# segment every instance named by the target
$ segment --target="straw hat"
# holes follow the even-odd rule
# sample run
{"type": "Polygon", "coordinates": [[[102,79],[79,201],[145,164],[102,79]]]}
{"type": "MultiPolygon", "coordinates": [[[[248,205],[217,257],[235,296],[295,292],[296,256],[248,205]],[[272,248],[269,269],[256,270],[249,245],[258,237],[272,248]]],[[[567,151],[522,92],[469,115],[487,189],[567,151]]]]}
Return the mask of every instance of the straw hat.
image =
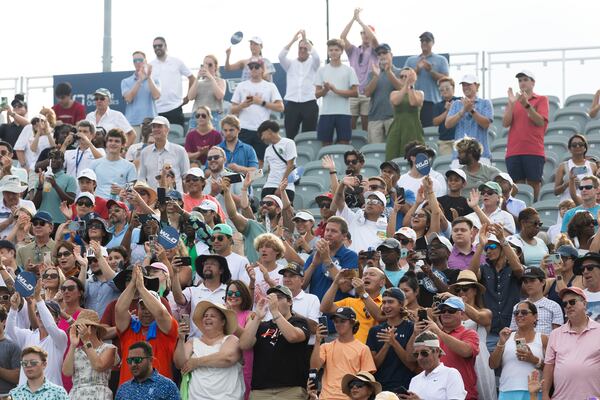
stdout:
{"type": "Polygon", "coordinates": [[[462,270],[459,274],[456,283],[449,286],[449,290],[452,292],[459,286],[476,285],[482,295],[485,292],[486,288],[478,282],[477,278],[474,272],[470,270],[462,270]]]}
{"type": "Polygon", "coordinates": [[[148,192],[150,197],[149,204],[147,205],[151,206],[156,202],[157,198],[157,194],[156,190],[149,186],[146,182],[142,181],[137,181],[133,187],[133,189],[139,192],[139,190],[144,190],[148,192]]]}
{"type": "Polygon", "coordinates": [[[238,326],[237,318],[234,311],[227,309],[224,305],[218,304],[213,303],[209,301],[200,301],[196,306],[193,315],[192,319],[195,325],[201,330],[203,316],[208,308],[214,308],[218,310],[225,316],[226,322],[224,329],[224,334],[227,335],[233,334],[237,330],[238,326]]]}
{"type": "Polygon", "coordinates": [[[349,383],[355,380],[359,380],[367,383],[374,390],[374,394],[378,394],[382,391],[382,387],[380,383],[376,381],[374,376],[370,373],[366,371],[360,371],[355,375],[351,374],[347,374],[343,377],[341,386],[343,393],[350,397],[351,393],[351,389],[349,387],[349,383]]]}
{"type": "Polygon", "coordinates": [[[79,314],[74,324],[76,326],[96,326],[96,334],[99,339],[103,338],[107,331],[108,325],[100,323],[100,319],[97,313],[93,310],[87,309],[83,309],[79,314]]]}

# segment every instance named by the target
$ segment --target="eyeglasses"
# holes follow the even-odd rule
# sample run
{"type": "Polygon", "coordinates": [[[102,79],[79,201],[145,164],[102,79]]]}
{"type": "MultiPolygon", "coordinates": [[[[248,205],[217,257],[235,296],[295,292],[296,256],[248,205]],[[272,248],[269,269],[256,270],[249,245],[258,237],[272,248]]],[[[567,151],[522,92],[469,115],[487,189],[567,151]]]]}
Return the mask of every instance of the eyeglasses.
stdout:
{"type": "Polygon", "coordinates": [[[580,191],[585,190],[591,190],[595,187],[592,185],[580,185],[579,188],[580,191]]]}
{"type": "Polygon", "coordinates": [[[72,292],[70,291],[75,291],[77,289],[77,285],[75,285],[63,286],[65,285],[61,286],[60,290],[64,292],[67,291],[72,292]]]}
{"type": "Polygon", "coordinates": [[[355,381],[351,381],[348,385],[349,388],[362,388],[367,386],[367,383],[359,380],[353,380],[355,381]]]}
{"type": "Polygon", "coordinates": [[[521,316],[526,316],[533,313],[529,310],[515,310],[513,313],[514,316],[516,317],[520,315],[521,316]]]}
{"type": "Polygon", "coordinates": [[[185,178],[185,182],[196,182],[200,181],[201,178],[193,176],[189,176],[185,178]]]}
{"type": "Polygon", "coordinates": [[[162,48],[164,44],[153,44],[153,48],[162,48]]]}
{"type": "Polygon", "coordinates": [[[365,204],[370,205],[381,205],[383,204],[380,200],[376,199],[370,199],[366,200],[365,204]]]}
{"type": "Polygon", "coordinates": [[[195,116],[196,119],[200,118],[205,119],[207,118],[207,114],[203,113],[196,113],[195,116]]]}
{"type": "Polygon", "coordinates": [[[578,299],[569,299],[571,300],[563,301],[562,304],[563,308],[565,308],[569,305],[573,306],[580,300],[578,299]]]}
{"type": "Polygon", "coordinates": [[[401,238],[397,240],[401,243],[401,244],[405,246],[409,244],[410,243],[410,239],[405,238],[401,238]]]}
{"type": "Polygon", "coordinates": [[[96,101],[102,101],[106,100],[106,97],[98,96],[93,99],[96,101]]]}
{"type": "Polygon", "coordinates": [[[149,196],[149,192],[148,192],[144,190],[137,190],[138,194],[141,196],[149,196]]]}
{"type": "Polygon", "coordinates": [[[128,365],[139,364],[145,359],[152,358],[150,357],[128,357],[126,360],[126,361],[128,365]]]}
{"type": "Polygon", "coordinates": [[[71,255],[73,253],[69,251],[65,251],[63,252],[58,252],[57,254],[57,258],[67,257],[71,255]]]}
{"type": "Polygon", "coordinates": [[[258,204],[260,204],[260,206],[265,206],[270,207],[274,205],[274,202],[270,201],[262,201],[258,204]]]}
{"type": "Polygon", "coordinates": [[[322,209],[326,208],[326,209],[330,208],[331,204],[332,203],[326,202],[322,202],[319,204],[319,208],[322,209]]]}
{"type": "Polygon", "coordinates": [[[356,165],[360,162],[359,161],[358,159],[351,159],[349,160],[345,160],[345,165],[356,165]]]}
{"type": "Polygon", "coordinates": [[[241,297],[241,292],[239,290],[235,291],[228,290],[227,292],[227,296],[230,297],[241,297]]]}
{"type": "Polygon", "coordinates": [[[491,190],[485,190],[480,192],[482,196],[483,195],[489,195],[489,196],[497,194],[495,191],[491,190]]]}
{"type": "Polygon", "coordinates": [[[20,360],[20,365],[25,368],[30,366],[34,367],[40,364],[42,362],[38,360],[22,360],[21,362],[20,360]]]}
{"type": "Polygon", "coordinates": [[[583,266],[583,270],[584,269],[589,272],[593,271],[595,267],[596,268],[600,268],[600,264],[590,264],[583,266]]]}
{"type": "Polygon", "coordinates": [[[216,236],[212,236],[211,239],[212,241],[216,241],[220,242],[224,241],[226,237],[222,235],[214,235],[216,236]]]}
{"type": "Polygon", "coordinates": [[[572,142],[570,146],[571,147],[586,147],[586,144],[582,142],[572,142]]]}
{"type": "Polygon", "coordinates": [[[88,201],[82,200],[80,200],[75,203],[79,206],[81,206],[88,207],[88,208],[93,206],[93,203],[91,201],[87,200],[88,201]]]}
{"type": "Polygon", "coordinates": [[[3,294],[5,295],[0,295],[0,300],[5,301],[9,301],[11,296],[9,295],[11,294],[3,294]]]}
{"type": "Polygon", "coordinates": [[[211,156],[208,156],[207,159],[209,161],[216,161],[220,159],[221,157],[221,155],[215,155],[211,156]]]}
{"type": "Polygon", "coordinates": [[[44,226],[46,225],[46,221],[39,220],[35,220],[31,222],[34,227],[39,226],[44,226]]]}
{"type": "Polygon", "coordinates": [[[412,215],[412,218],[425,218],[426,216],[427,215],[423,213],[419,214],[416,213],[412,215]]]}
{"type": "Polygon", "coordinates": [[[431,353],[431,351],[426,350],[422,350],[418,352],[413,352],[412,354],[415,359],[419,358],[420,355],[423,359],[424,358],[428,357],[431,353]]]}
{"type": "Polygon", "coordinates": [[[458,309],[457,309],[446,307],[442,308],[439,308],[439,313],[442,314],[448,313],[449,314],[454,314],[458,312],[458,309]]]}
{"type": "Polygon", "coordinates": [[[248,63],[247,65],[250,70],[255,69],[257,70],[261,68],[261,64],[257,63],[248,63]]]}
{"type": "Polygon", "coordinates": [[[88,225],[90,229],[102,229],[105,227],[100,223],[93,223],[88,225]]]}
{"type": "Polygon", "coordinates": [[[60,276],[56,273],[53,273],[49,274],[44,274],[42,275],[42,279],[55,279],[59,277],[60,276]]]}
{"type": "Polygon", "coordinates": [[[491,244],[487,244],[484,248],[485,251],[497,249],[498,248],[498,244],[494,243],[489,243],[491,244]]]}
{"type": "Polygon", "coordinates": [[[462,292],[466,292],[470,289],[474,289],[478,288],[474,285],[460,285],[455,288],[455,292],[458,293],[462,292]]]}
{"type": "Polygon", "coordinates": [[[144,62],[144,58],[134,58],[133,61],[135,63],[139,63],[144,62]]]}

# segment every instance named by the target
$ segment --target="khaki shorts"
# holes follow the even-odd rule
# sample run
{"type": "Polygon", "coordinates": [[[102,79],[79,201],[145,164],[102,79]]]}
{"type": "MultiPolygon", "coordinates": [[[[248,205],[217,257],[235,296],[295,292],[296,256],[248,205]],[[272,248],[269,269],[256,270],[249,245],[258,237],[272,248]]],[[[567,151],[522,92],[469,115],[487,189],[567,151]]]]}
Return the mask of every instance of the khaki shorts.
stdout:
{"type": "Polygon", "coordinates": [[[452,154],[454,147],[453,149],[454,144],[454,140],[439,140],[438,143],[438,155],[443,155],[452,154]]]}
{"type": "Polygon", "coordinates": [[[368,143],[381,143],[385,142],[385,139],[388,133],[390,126],[393,122],[393,118],[390,119],[374,121],[369,120],[368,125],[368,143]]]}
{"type": "Polygon", "coordinates": [[[305,388],[301,387],[285,387],[283,388],[268,389],[258,390],[251,390],[249,398],[251,400],[305,400],[307,397],[307,392],[305,388]]]}
{"type": "Polygon", "coordinates": [[[359,97],[352,97],[348,100],[350,100],[350,111],[352,116],[368,116],[369,112],[370,102],[370,98],[363,95],[359,95],[359,97]]]}

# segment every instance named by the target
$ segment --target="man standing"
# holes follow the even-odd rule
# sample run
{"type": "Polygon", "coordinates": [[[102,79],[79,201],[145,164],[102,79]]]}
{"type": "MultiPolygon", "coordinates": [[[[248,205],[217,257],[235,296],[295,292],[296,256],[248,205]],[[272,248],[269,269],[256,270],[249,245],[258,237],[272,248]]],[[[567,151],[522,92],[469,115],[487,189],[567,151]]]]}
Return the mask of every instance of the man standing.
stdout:
{"type": "Polygon", "coordinates": [[[471,137],[478,141],[483,147],[483,157],[482,162],[489,165],[491,161],[491,154],[488,142],[488,129],[493,120],[493,107],[491,101],[487,99],[481,99],[476,95],[480,86],[479,79],[474,75],[466,74],[460,82],[464,96],[460,101],[456,100],[452,104],[445,120],[445,126],[450,129],[456,127],[456,131],[455,139],[458,140],[464,137],[471,137]]]}
{"type": "Polygon", "coordinates": [[[540,193],[545,156],[544,147],[544,137],[548,122],[549,103],[547,97],[538,95],[533,92],[535,85],[535,76],[531,71],[522,70],[515,76],[518,80],[520,92],[515,95],[512,88],[508,88],[508,101],[503,118],[503,127],[509,128],[506,156],[506,165],[509,175],[518,183],[527,183],[534,189],[534,202],[538,199],[540,193]]]}
{"type": "Polygon", "coordinates": [[[57,125],[64,124],[76,125],[77,123],[86,118],[86,110],[84,105],[73,100],[72,95],[72,85],[68,82],[61,82],[54,88],[54,95],[58,102],[54,105],[52,107],[56,115],[57,125]]]}
{"type": "Polygon", "coordinates": [[[452,296],[446,299],[436,310],[439,316],[441,324],[441,328],[434,322],[428,319],[423,321],[418,322],[414,333],[415,337],[425,331],[429,331],[435,334],[439,337],[441,348],[445,354],[440,359],[446,367],[456,368],[461,374],[467,394],[466,400],[474,400],[478,399],[477,388],[477,375],[475,369],[475,362],[476,358],[479,353],[479,338],[477,332],[462,326],[462,318],[465,312],[465,306],[463,301],[460,297],[452,296]]]}
{"type": "Polygon", "coordinates": [[[368,118],[370,98],[365,93],[365,89],[369,81],[368,77],[373,64],[377,64],[377,54],[375,49],[378,47],[378,41],[374,33],[374,28],[363,23],[360,17],[361,8],[355,8],[353,17],[341,33],[340,38],[344,44],[344,49],[348,55],[349,63],[355,72],[359,82],[358,93],[358,97],[350,97],[350,109],[352,117],[352,129],[356,129],[358,118],[360,115],[362,130],[366,131],[368,128],[368,118]],[[357,22],[361,27],[361,43],[358,47],[350,43],[347,36],[354,22],[357,22]]]}
{"type": "Polygon", "coordinates": [[[261,193],[263,197],[270,194],[274,194],[281,184],[286,183],[286,193],[291,203],[293,203],[295,192],[295,186],[293,181],[289,182],[288,178],[290,174],[296,167],[295,163],[297,156],[296,146],[294,141],[288,138],[282,138],[279,133],[279,126],[277,122],[269,120],[263,122],[258,128],[257,132],[263,142],[269,146],[265,151],[264,162],[265,160],[264,168],[269,170],[266,182],[261,193]]]}
{"type": "Polygon", "coordinates": [[[567,400],[581,398],[589,398],[600,393],[600,350],[598,346],[600,339],[600,324],[589,317],[586,313],[587,297],[583,290],[572,285],[559,292],[568,321],[562,326],[552,331],[549,338],[545,356],[543,374],[542,399],[567,400]],[[550,398],[550,392],[553,387],[555,392],[550,398]]]}
{"type": "Polygon", "coordinates": [[[28,380],[9,392],[10,398],[14,400],[69,400],[69,397],[64,388],[47,380],[45,376],[45,370],[47,365],[48,353],[38,346],[31,346],[24,349],[21,354],[21,365],[28,380]]]}
{"type": "Polygon", "coordinates": [[[67,174],[74,177],[78,176],[79,172],[89,168],[93,160],[106,156],[105,149],[101,148],[96,148],[92,142],[96,132],[94,124],[87,120],[82,120],[77,125],[77,133],[70,133],[61,146],[61,150],[64,154],[65,164],[65,170],[67,174]],[[67,150],[68,146],[75,142],[77,143],[76,149],[67,150]]]}
{"type": "MultiPolygon", "coordinates": [[[[378,63],[372,63],[368,81],[364,88],[364,95],[370,102],[368,117],[368,139],[369,143],[383,143],[387,135],[390,126],[393,120],[393,110],[390,101],[390,95],[392,91],[401,89],[400,85],[399,76],[400,70],[393,65],[393,57],[390,46],[384,43],[374,48],[378,58],[378,63]]],[[[361,120],[364,126],[364,121],[367,117],[361,116],[361,120]]],[[[360,103],[363,99],[359,96],[358,99],[360,103]]],[[[352,97],[351,102],[356,99],[352,97]]]]}
{"type": "Polygon", "coordinates": [[[96,110],[87,114],[86,119],[92,123],[97,127],[102,127],[107,132],[115,128],[119,128],[126,134],[127,140],[127,147],[134,143],[136,139],[136,134],[132,127],[124,115],[118,111],[110,109],[110,105],[112,96],[111,92],[107,89],[103,88],[99,88],[94,92],[94,97],[96,104],[96,110]]]}
{"type": "Polygon", "coordinates": [[[284,112],[284,106],[280,93],[274,83],[263,80],[264,64],[264,60],[261,58],[254,57],[249,60],[247,65],[250,70],[250,79],[242,82],[238,84],[232,96],[231,101],[232,105],[231,112],[239,115],[241,130],[238,135],[242,141],[254,147],[261,166],[264,156],[266,146],[260,139],[257,130],[260,124],[264,121],[270,119],[270,112],[284,112]]]}
{"type": "Polygon", "coordinates": [[[455,83],[453,79],[448,77],[442,77],[438,82],[439,91],[442,97],[441,101],[434,104],[433,113],[433,118],[432,122],[434,126],[438,126],[439,139],[438,142],[438,155],[447,155],[452,154],[455,137],[455,128],[446,128],[445,121],[453,101],[460,100],[459,97],[454,96],[455,90],[455,83]]]}
{"type": "Polygon", "coordinates": [[[0,124],[0,140],[8,142],[12,146],[14,147],[24,127],[30,123],[29,119],[27,117],[27,104],[22,100],[16,97],[11,103],[10,108],[8,105],[4,108],[0,107],[1,112],[6,110],[7,114],[7,124],[0,124]]]}
{"type": "Polygon", "coordinates": [[[34,239],[31,243],[18,248],[16,255],[16,261],[17,265],[24,266],[30,263],[39,264],[44,263],[44,254],[54,252],[55,242],[51,237],[53,230],[52,217],[47,211],[39,211],[32,217],[31,222],[34,239]]]}
{"type": "Polygon", "coordinates": [[[256,317],[249,320],[240,338],[240,346],[242,350],[254,350],[254,362],[250,397],[256,399],[277,399],[303,400],[307,397],[305,388],[308,375],[308,369],[307,344],[310,334],[306,319],[292,314],[293,298],[291,290],[284,286],[278,285],[267,290],[267,298],[259,301],[256,308],[256,317]],[[273,319],[261,322],[267,314],[267,310],[271,313],[273,319]]]}
{"type": "Polygon", "coordinates": [[[480,162],[483,149],[482,145],[476,138],[465,137],[456,142],[455,146],[460,167],[466,175],[466,184],[462,190],[463,196],[468,196],[472,189],[477,189],[480,185],[492,180],[500,174],[500,170],[493,166],[480,162]]]}
{"type": "Polygon", "coordinates": [[[127,78],[121,80],[121,89],[122,95],[127,105],[125,115],[131,125],[138,128],[141,133],[141,126],[145,118],[153,118],[157,116],[156,104],[155,101],[160,98],[161,92],[152,76],[152,65],[146,63],[146,54],[140,51],[136,51],[131,55],[133,56],[134,74],[127,78]]]}
{"type": "Polygon", "coordinates": [[[355,70],[341,63],[341,55],[344,49],[344,41],[337,39],[330,39],[327,43],[327,49],[330,62],[319,69],[315,80],[316,92],[316,98],[323,97],[317,129],[318,139],[322,141],[324,146],[332,144],[333,140],[334,128],[337,135],[337,143],[344,144],[350,144],[352,129],[352,122],[349,98],[358,96],[358,86],[359,82],[355,70]]]}
{"type": "Polygon", "coordinates": [[[170,122],[165,116],[157,116],[152,121],[152,133],[155,141],[153,145],[148,146],[142,150],[140,157],[140,166],[138,175],[138,179],[147,182],[150,187],[158,187],[156,176],[160,175],[163,168],[169,166],[175,175],[177,191],[183,192],[182,177],[190,168],[190,162],[186,151],[182,146],[168,141],[170,122]]]}
{"type": "Polygon", "coordinates": [[[128,357],[124,360],[129,367],[133,378],[129,381],[122,384],[117,391],[115,399],[120,400],[127,400],[137,398],[151,400],[155,399],[168,400],[179,400],[181,397],[176,385],[172,380],[162,375],[153,367],[154,353],[152,346],[147,341],[140,341],[130,345],[127,351],[128,357]]]}
{"type": "Polygon", "coordinates": [[[419,36],[422,53],[417,56],[412,56],[407,59],[404,66],[413,68],[417,74],[417,79],[415,89],[420,90],[424,92],[424,101],[420,115],[421,122],[423,127],[433,126],[433,105],[441,101],[441,97],[437,87],[437,82],[441,79],[449,75],[449,66],[446,58],[432,52],[432,48],[434,44],[434,35],[430,32],[424,32],[419,36]]]}
{"type": "Polygon", "coordinates": [[[316,100],[314,88],[314,81],[316,73],[320,65],[320,57],[310,41],[306,39],[306,31],[300,30],[294,36],[290,42],[279,54],[279,59],[281,67],[286,71],[286,87],[284,121],[286,137],[293,140],[297,133],[301,124],[303,132],[316,130],[319,109],[316,100]],[[288,58],[288,54],[292,45],[299,40],[297,60],[288,58]]]}
{"type": "Polygon", "coordinates": [[[38,182],[33,200],[37,208],[47,212],[54,217],[54,223],[62,223],[66,221],[66,218],[60,210],[60,206],[62,202],[73,203],[77,189],[77,183],[75,177],[65,173],[63,168],[64,162],[64,155],[58,149],[54,149],[49,152],[49,161],[53,176],[45,176],[45,172],[40,171],[38,175],[38,182]]]}
{"type": "Polygon", "coordinates": [[[108,254],[106,249],[101,247],[99,243],[92,240],[88,248],[93,250],[93,256],[86,257],[87,261],[87,269],[83,265],[80,277],[85,279],[91,271],[91,276],[85,280],[85,295],[84,304],[85,308],[93,310],[99,315],[103,315],[105,309],[108,304],[119,297],[120,292],[113,280],[116,274],[107,261],[108,254]]]}
{"type": "Polygon", "coordinates": [[[167,55],[167,47],[166,40],[162,37],[156,37],[153,42],[153,48],[157,58],[150,62],[154,76],[160,84],[160,96],[156,101],[156,110],[159,114],[167,119],[170,123],[177,124],[183,127],[185,123],[182,106],[188,103],[189,100],[186,95],[182,100],[182,89],[181,76],[188,78],[188,91],[192,86],[196,79],[191,71],[185,66],[181,60],[167,55]]]}
{"type": "Polygon", "coordinates": [[[14,215],[17,208],[22,207],[32,210],[37,210],[33,202],[21,198],[20,194],[27,190],[27,186],[22,186],[18,177],[13,175],[5,175],[0,181],[0,190],[2,193],[2,203],[0,203],[0,237],[5,238],[10,232],[15,223],[15,219],[14,215]]]}
{"type": "MultiPolygon", "coordinates": [[[[567,232],[568,225],[575,213],[582,210],[589,211],[595,218],[600,210],[600,205],[597,201],[597,194],[600,181],[596,176],[587,176],[581,179],[579,187],[581,195],[582,204],[569,210],[564,214],[562,223],[561,232],[566,234],[567,232]]],[[[595,230],[599,229],[596,225],[595,230]]]]}
{"type": "MultiPolygon", "coordinates": [[[[310,328],[311,333],[315,333],[318,318],[321,314],[320,309],[320,302],[318,297],[312,294],[305,292],[302,288],[304,280],[304,270],[303,266],[294,262],[292,262],[278,272],[282,275],[282,284],[291,291],[293,304],[291,309],[296,315],[304,317],[307,321],[310,328]]],[[[313,346],[314,342],[314,336],[312,334],[308,344],[313,346]]]]}

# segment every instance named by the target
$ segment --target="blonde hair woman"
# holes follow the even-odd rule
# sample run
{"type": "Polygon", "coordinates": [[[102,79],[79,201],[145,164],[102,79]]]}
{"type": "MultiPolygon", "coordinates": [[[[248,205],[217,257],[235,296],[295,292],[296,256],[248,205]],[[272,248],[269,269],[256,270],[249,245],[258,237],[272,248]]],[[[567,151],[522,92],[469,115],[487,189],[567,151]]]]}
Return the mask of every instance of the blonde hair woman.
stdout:
{"type": "Polygon", "coordinates": [[[197,79],[188,92],[188,99],[194,99],[193,112],[189,122],[189,128],[192,129],[196,127],[197,121],[195,115],[201,106],[205,106],[209,108],[209,114],[212,118],[212,125],[217,127],[223,114],[223,102],[225,91],[225,80],[220,77],[218,60],[213,54],[205,56],[202,64],[199,69],[197,79]]]}

